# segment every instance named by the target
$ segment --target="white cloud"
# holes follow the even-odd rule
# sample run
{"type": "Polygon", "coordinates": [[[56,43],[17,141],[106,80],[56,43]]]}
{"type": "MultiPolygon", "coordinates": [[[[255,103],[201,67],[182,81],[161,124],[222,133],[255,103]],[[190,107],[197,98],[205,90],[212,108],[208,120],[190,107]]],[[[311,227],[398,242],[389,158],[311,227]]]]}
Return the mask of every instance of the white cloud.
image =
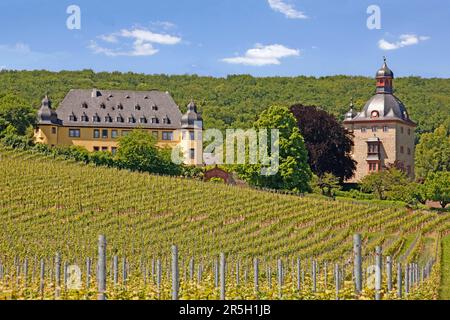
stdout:
{"type": "Polygon", "coordinates": [[[256,44],[254,48],[247,50],[244,56],[239,56],[232,58],[226,58],[221,61],[232,64],[239,64],[253,66],[278,65],[281,64],[280,59],[288,57],[296,56],[300,56],[300,50],[288,48],[282,45],[277,44],[264,46],[260,44],[256,44]]]}
{"type": "Polygon", "coordinates": [[[274,11],[279,12],[285,15],[287,18],[292,19],[305,19],[309,18],[304,14],[306,13],[299,11],[295,9],[293,5],[287,3],[282,0],[268,0],[269,5],[274,11]]]}
{"type": "Polygon", "coordinates": [[[31,53],[31,49],[30,48],[27,44],[21,43],[20,42],[13,45],[0,45],[0,51],[6,51],[4,52],[23,54],[27,54],[31,53]]]}
{"type": "Polygon", "coordinates": [[[124,29],[120,31],[120,36],[128,38],[132,38],[137,40],[166,45],[173,45],[178,44],[181,40],[181,38],[165,34],[160,34],[152,32],[148,30],[143,29],[139,29],[129,30],[124,29]]]}
{"type": "Polygon", "coordinates": [[[103,54],[110,57],[123,56],[152,56],[160,51],[154,47],[154,44],[165,45],[174,45],[178,44],[183,40],[179,37],[161,33],[156,33],[144,28],[135,27],[131,29],[123,29],[118,32],[110,34],[98,36],[97,38],[108,44],[116,44],[117,46],[113,48],[100,45],[95,41],[91,41],[88,47],[90,49],[96,54],[103,54]],[[131,42],[126,40],[132,40],[131,42]]]}
{"type": "Polygon", "coordinates": [[[407,46],[416,45],[423,41],[429,40],[431,38],[427,36],[418,36],[414,34],[403,34],[399,36],[399,40],[394,42],[390,42],[384,39],[379,40],[378,45],[381,50],[396,50],[407,46]]]}

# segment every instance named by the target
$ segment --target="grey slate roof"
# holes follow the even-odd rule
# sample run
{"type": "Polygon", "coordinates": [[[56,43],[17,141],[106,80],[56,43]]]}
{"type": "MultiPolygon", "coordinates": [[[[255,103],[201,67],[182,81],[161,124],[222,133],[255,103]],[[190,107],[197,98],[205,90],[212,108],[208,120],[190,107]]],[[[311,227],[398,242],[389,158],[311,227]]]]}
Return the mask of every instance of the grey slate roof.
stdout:
{"type": "Polygon", "coordinates": [[[414,124],[410,119],[406,108],[402,102],[396,97],[392,94],[380,94],[380,93],[373,96],[366,104],[362,111],[355,117],[351,121],[381,120],[400,120],[414,124]],[[377,111],[379,114],[379,118],[373,119],[371,116],[373,111],[377,111]]]}
{"type": "Polygon", "coordinates": [[[176,129],[180,128],[182,115],[179,108],[169,93],[157,91],[104,90],[70,90],[67,95],[56,110],[57,116],[63,126],[86,127],[98,127],[131,128],[141,127],[145,128],[172,129],[176,129]],[[134,118],[136,123],[130,123],[128,118],[134,118]],[[152,118],[158,119],[159,123],[152,123],[152,118]],[[140,123],[141,118],[145,118],[147,123],[140,123]],[[94,122],[95,117],[99,118],[100,122],[94,122]],[[165,118],[169,119],[170,123],[163,122],[165,118]],[[117,118],[122,118],[124,122],[119,122],[117,118]],[[89,121],[82,121],[86,116],[89,121]],[[110,117],[111,122],[104,120],[110,117]]]}

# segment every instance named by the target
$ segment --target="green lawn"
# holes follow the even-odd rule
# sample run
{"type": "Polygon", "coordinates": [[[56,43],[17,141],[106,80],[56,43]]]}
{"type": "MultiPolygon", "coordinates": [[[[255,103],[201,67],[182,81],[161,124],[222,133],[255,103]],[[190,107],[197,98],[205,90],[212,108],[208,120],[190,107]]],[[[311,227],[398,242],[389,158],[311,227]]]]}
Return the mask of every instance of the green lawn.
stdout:
{"type": "Polygon", "coordinates": [[[440,299],[445,300],[450,300],[450,236],[447,236],[447,237],[443,239],[443,245],[442,268],[442,278],[440,294],[440,299]]]}

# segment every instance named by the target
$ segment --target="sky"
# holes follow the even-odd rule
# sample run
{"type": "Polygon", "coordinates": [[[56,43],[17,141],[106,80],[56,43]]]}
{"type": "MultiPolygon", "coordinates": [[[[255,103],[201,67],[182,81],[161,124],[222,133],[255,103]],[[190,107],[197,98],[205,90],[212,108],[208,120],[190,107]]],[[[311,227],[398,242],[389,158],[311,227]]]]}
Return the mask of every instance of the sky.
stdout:
{"type": "Polygon", "coordinates": [[[450,0],[250,0],[126,0],[70,0],[1,0],[0,5],[0,69],[34,70],[44,69],[53,71],[91,69],[98,71],[114,71],[153,74],[196,74],[204,76],[224,77],[230,74],[250,74],[256,76],[306,76],[351,75],[373,76],[386,55],[389,65],[397,76],[413,76],[450,78],[450,0]]]}

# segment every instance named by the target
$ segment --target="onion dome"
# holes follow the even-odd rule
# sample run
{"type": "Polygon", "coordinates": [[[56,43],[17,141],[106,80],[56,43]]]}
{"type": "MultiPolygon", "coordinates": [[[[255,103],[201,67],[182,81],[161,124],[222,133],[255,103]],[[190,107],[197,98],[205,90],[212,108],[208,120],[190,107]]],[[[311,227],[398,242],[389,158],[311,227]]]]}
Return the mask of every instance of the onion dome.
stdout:
{"type": "Polygon", "coordinates": [[[196,104],[192,100],[187,107],[188,109],[186,113],[182,116],[181,121],[182,128],[195,128],[197,123],[195,122],[202,122],[202,118],[200,114],[198,113],[196,104]]]}
{"type": "Polygon", "coordinates": [[[38,112],[38,123],[41,124],[58,124],[58,120],[57,113],[52,109],[51,105],[51,101],[48,96],[48,94],[47,93],[42,101],[41,106],[38,112]]]}
{"type": "Polygon", "coordinates": [[[382,67],[377,71],[376,78],[385,78],[389,77],[390,78],[394,78],[394,74],[392,70],[387,66],[387,59],[388,58],[384,57],[384,63],[382,67]]]}

